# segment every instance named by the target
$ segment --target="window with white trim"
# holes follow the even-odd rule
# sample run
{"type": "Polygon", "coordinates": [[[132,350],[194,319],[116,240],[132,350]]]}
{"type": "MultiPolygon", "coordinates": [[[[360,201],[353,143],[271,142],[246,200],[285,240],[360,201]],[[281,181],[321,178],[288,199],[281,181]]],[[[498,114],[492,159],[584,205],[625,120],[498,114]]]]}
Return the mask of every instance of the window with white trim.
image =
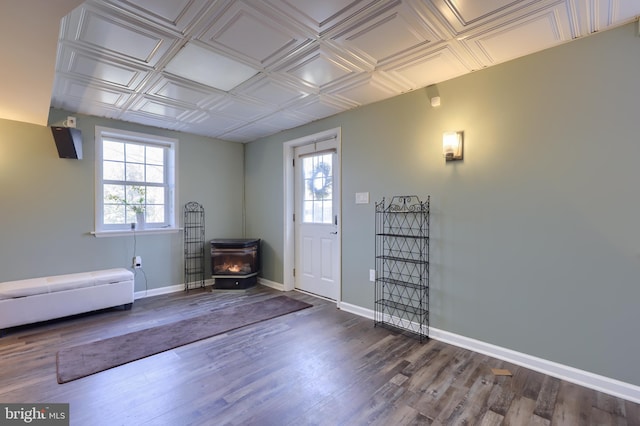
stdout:
{"type": "Polygon", "coordinates": [[[100,127],[96,128],[96,233],[114,231],[127,231],[132,229],[132,224],[137,223],[137,231],[176,228],[175,206],[176,202],[176,161],[178,140],[150,135],[100,127]]]}

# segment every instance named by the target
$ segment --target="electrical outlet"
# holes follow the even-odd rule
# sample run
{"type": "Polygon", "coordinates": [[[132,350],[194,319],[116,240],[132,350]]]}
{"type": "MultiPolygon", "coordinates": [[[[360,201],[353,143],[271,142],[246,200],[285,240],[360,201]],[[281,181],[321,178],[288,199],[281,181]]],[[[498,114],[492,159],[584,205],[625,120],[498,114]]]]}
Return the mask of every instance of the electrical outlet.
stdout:
{"type": "Polygon", "coordinates": [[[376,277],[376,273],[375,269],[370,269],[369,272],[369,281],[374,282],[375,282],[376,277]]]}
{"type": "Polygon", "coordinates": [[[132,264],[133,268],[137,269],[141,268],[141,264],[142,260],[141,261],[141,256],[134,256],[133,259],[132,264]]]}

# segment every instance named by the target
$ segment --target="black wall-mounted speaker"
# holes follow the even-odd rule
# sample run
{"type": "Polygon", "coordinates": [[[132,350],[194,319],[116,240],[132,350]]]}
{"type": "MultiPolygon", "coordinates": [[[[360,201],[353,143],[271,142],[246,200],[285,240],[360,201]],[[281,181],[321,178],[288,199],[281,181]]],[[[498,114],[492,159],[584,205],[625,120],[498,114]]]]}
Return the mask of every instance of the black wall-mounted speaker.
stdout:
{"type": "Polygon", "coordinates": [[[52,126],[51,129],[60,158],[82,159],[82,138],[80,129],[66,127],[52,126]]]}

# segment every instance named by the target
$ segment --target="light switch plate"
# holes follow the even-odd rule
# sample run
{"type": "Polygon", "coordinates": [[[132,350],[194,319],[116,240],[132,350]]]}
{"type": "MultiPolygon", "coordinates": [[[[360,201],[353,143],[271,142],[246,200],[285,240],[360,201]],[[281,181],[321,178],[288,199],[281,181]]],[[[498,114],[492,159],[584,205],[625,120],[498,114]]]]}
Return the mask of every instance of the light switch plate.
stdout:
{"type": "Polygon", "coordinates": [[[355,194],[355,203],[358,204],[368,204],[369,202],[369,192],[359,192],[355,194]]]}

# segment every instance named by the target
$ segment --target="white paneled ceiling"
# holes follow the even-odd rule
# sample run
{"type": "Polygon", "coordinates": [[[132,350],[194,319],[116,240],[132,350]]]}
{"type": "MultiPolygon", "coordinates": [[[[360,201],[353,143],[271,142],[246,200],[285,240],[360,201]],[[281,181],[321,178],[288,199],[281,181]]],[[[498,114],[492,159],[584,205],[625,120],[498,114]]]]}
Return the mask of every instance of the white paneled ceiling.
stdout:
{"type": "Polygon", "coordinates": [[[62,19],[51,105],[57,108],[240,142],[246,142],[357,107],[440,82],[635,20],[640,13],[639,0],[235,0],[88,0],[62,19]],[[226,71],[233,87],[220,89],[201,83],[203,78],[186,76],[180,69],[214,75],[234,63],[245,73],[226,71]],[[222,58],[225,64],[209,65],[200,52],[211,52],[211,59],[222,58]]]}

